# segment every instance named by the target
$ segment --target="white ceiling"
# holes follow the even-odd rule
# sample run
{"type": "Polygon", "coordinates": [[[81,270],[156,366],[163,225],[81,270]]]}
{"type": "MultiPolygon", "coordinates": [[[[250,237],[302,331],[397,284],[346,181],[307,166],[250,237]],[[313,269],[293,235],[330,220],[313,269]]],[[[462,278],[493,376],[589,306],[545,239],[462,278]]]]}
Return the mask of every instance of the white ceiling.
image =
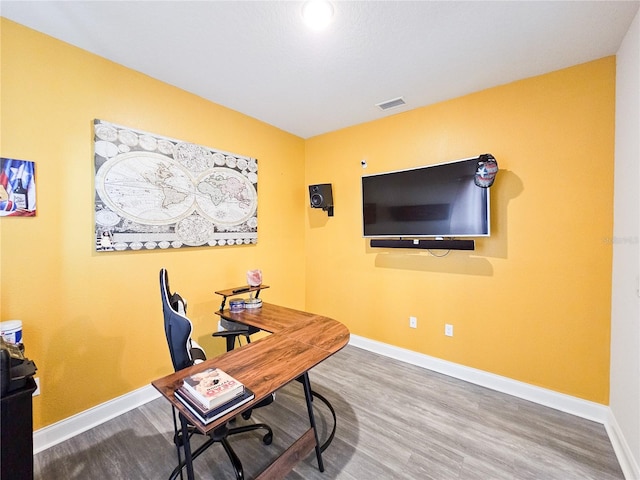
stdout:
{"type": "Polygon", "coordinates": [[[308,30],[301,21],[301,1],[15,1],[1,0],[0,14],[7,18],[292,133],[306,138],[509,82],[615,54],[640,4],[634,1],[334,1],[335,16],[329,27],[320,33],[308,30]],[[403,95],[408,105],[383,112],[374,105],[403,95]]]}

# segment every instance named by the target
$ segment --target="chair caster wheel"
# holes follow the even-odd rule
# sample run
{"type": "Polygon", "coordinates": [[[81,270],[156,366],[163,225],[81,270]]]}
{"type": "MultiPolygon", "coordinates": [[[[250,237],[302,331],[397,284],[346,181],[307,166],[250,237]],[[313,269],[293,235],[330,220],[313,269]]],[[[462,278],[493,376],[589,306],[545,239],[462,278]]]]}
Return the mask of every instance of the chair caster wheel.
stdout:
{"type": "Polygon", "coordinates": [[[263,443],[266,445],[270,445],[272,442],[273,438],[273,434],[272,433],[268,433],[264,435],[263,439],[263,443]]]}
{"type": "Polygon", "coordinates": [[[249,420],[251,418],[252,412],[250,409],[249,411],[243,412],[241,415],[244,420],[249,420]]]}

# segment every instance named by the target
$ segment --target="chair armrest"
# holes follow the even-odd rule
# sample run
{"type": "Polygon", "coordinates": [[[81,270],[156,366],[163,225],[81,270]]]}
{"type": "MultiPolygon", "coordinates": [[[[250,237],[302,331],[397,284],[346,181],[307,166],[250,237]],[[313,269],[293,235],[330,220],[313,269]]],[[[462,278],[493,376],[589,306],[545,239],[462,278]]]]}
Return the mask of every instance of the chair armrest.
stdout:
{"type": "Polygon", "coordinates": [[[206,355],[203,348],[198,344],[195,340],[191,339],[191,346],[189,351],[192,359],[194,363],[199,363],[206,360],[206,355]]]}
{"type": "Polygon", "coordinates": [[[214,337],[225,337],[241,335],[249,335],[249,329],[247,328],[248,329],[230,331],[226,330],[217,332],[215,332],[211,335],[214,337]]]}

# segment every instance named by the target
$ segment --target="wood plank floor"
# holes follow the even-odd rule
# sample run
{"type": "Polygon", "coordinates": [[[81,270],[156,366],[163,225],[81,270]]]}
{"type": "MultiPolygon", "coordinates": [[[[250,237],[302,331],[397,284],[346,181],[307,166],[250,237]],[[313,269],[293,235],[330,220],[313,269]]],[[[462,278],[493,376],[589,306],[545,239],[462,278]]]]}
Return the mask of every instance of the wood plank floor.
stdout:
{"type": "MultiPolygon", "coordinates": [[[[334,441],[324,453],[325,473],[319,473],[313,453],[303,461],[287,476],[287,480],[452,479],[467,480],[478,479],[611,480],[624,478],[610,442],[602,425],[362,350],[349,346],[310,372],[313,388],[331,401],[338,415],[338,428],[334,441]]],[[[160,398],[34,456],[35,479],[166,479],[176,464],[176,452],[172,440],[173,428],[170,405],[160,398]]],[[[252,420],[268,422],[274,430],[273,444],[264,446],[259,433],[243,434],[232,438],[231,443],[243,462],[247,479],[254,477],[309,427],[301,384],[294,382],[278,392],[275,404],[254,412],[252,420]]],[[[222,445],[214,445],[195,461],[197,479],[235,479],[222,445]]],[[[330,416],[320,402],[316,401],[317,417],[322,439],[328,433],[330,416]]]]}

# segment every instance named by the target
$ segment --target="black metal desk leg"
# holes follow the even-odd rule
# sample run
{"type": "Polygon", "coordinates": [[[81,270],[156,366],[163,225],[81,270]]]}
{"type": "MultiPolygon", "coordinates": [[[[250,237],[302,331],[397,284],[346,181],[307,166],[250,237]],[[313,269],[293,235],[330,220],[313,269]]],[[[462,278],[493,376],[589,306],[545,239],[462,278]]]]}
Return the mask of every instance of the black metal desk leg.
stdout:
{"type": "Polygon", "coordinates": [[[185,462],[187,469],[187,476],[188,480],[194,480],[193,462],[191,450],[189,434],[188,423],[185,417],[181,414],[179,414],[182,430],[182,442],[184,450],[185,456],[185,462]]]}
{"type": "Polygon", "coordinates": [[[318,465],[320,472],[324,472],[324,467],[322,457],[322,453],[317,432],[315,420],[312,403],[312,392],[309,379],[308,372],[307,372],[302,375],[302,381],[304,388],[305,397],[310,421],[310,425],[313,430],[316,444],[315,448],[318,465]]]}
{"type": "Polygon", "coordinates": [[[236,336],[232,335],[230,335],[226,337],[226,351],[228,352],[233,350],[235,345],[236,336]]]}
{"type": "MultiPolygon", "coordinates": [[[[180,414],[173,405],[172,407],[172,411],[174,431],[174,443],[176,447],[177,452],[178,464],[178,469],[182,463],[180,448],[180,444],[178,440],[179,436],[176,416],[180,414]]],[[[180,470],[180,479],[183,480],[182,468],[180,470]]],[[[171,478],[170,476],[170,480],[173,480],[173,473],[171,478]]]]}

